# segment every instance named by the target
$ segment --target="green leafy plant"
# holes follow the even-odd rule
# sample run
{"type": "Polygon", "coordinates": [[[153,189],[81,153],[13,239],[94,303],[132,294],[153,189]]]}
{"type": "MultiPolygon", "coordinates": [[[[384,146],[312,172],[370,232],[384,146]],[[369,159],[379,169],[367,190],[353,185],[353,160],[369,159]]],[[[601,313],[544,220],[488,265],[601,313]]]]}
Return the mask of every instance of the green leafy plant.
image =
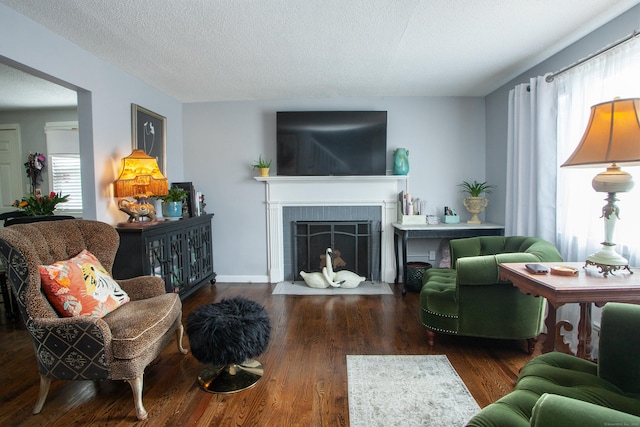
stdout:
{"type": "Polygon", "coordinates": [[[47,195],[42,195],[38,193],[35,195],[31,195],[27,197],[23,197],[22,200],[15,200],[12,204],[12,206],[19,208],[27,215],[31,216],[40,215],[49,215],[53,214],[57,204],[67,202],[69,195],[62,196],[58,193],[52,192],[47,195]]]}
{"type": "Polygon", "coordinates": [[[165,202],[182,202],[188,197],[188,191],[176,186],[172,186],[168,191],[168,195],[158,196],[153,196],[165,202]]]}
{"type": "Polygon", "coordinates": [[[252,167],[253,169],[257,169],[270,168],[270,167],[272,160],[267,160],[263,159],[260,155],[258,160],[253,162],[252,167]]]}
{"type": "Polygon", "coordinates": [[[479,197],[483,193],[490,195],[494,186],[487,184],[487,182],[478,182],[475,180],[471,183],[464,181],[457,185],[462,188],[460,192],[469,194],[470,197],[479,197]]]}

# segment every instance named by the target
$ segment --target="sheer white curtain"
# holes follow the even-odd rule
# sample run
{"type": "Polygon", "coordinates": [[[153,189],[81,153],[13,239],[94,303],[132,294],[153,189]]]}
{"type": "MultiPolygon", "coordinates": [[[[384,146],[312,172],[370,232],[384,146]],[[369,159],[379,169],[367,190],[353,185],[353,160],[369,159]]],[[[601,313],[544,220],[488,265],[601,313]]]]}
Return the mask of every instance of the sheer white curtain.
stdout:
{"type": "MultiPolygon", "coordinates": [[[[558,94],[558,161],[562,164],[578,145],[589,119],[591,106],[611,100],[617,96],[624,98],[640,97],[640,39],[636,38],[564,74],[557,78],[558,94]]],[[[590,182],[597,173],[602,172],[606,168],[563,168],[558,170],[558,247],[567,261],[582,261],[590,254],[600,249],[604,236],[604,223],[600,216],[606,194],[594,192],[590,182]]],[[[640,265],[640,224],[636,219],[640,213],[640,183],[636,185],[629,193],[618,193],[620,212],[620,219],[617,223],[614,239],[616,250],[629,260],[631,265],[640,265]]],[[[621,168],[631,174],[636,182],[640,182],[640,167],[627,167],[621,163],[621,168]]]]}
{"type": "MultiPolygon", "coordinates": [[[[591,106],[611,100],[617,96],[624,98],[640,97],[640,40],[636,38],[617,47],[575,68],[556,78],[558,94],[557,144],[558,148],[558,166],[564,162],[578,145],[587,125],[591,106]]],[[[588,255],[599,250],[604,239],[604,221],[600,217],[606,194],[594,192],[590,182],[597,173],[602,172],[605,168],[558,168],[557,203],[557,246],[566,261],[584,261],[588,255]]],[[[618,193],[621,220],[617,222],[614,239],[617,251],[627,258],[632,266],[640,266],[640,223],[636,219],[640,213],[640,184],[636,184],[635,188],[627,193],[618,193]]],[[[558,319],[570,321],[575,329],[564,336],[574,351],[577,344],[577,324],[579,316],[576,306],[564,306],[558,312],[558,319]]],[[[627,167],[620,165],[623,169],[631,174],[640,183],[640,167],[627,167]]],[[[592,355],[597,358],[597,335],[592,340],[592,355]]],[[[593,319],[599,325],[600,310],[594,308],[593,319]]]]}
{"type": "Polygon", "coordinates": [[[506,235],[523,235],[540,237],[555,244],[556,236],[556,134],[557,94],[555,84],[546,82],[544,77],[531,78],[528,85],[524,84],[519,85],[509,92],[507,154],[506,206],[505,216],[506,220],[505,231],[506,235]]]}

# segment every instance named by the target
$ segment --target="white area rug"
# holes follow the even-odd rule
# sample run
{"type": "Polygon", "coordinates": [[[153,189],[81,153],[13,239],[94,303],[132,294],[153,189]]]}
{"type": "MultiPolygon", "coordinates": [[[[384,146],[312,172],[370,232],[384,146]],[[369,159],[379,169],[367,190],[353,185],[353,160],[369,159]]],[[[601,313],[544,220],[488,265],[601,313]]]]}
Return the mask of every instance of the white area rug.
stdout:
{"type": "Polygon", "coordinates": [[[382,282],[375,282],[365,281],[355,288],[348,289],[344,288],[333,288],[333,287],[322,289],[308,287],[304,281],[297,281],[293,283],[286,281],[277,284],[272,293],[274,295],[373,295],[394,294],[388,283],[382,282]]]}
{"type": "Polygon", "coordinates": [[[471,394],[445,355],[417,356],[369,356],[347,355],[348,393],[350,427],[429,426],[464,426],[468,420],[480,410],[471,394]]]}

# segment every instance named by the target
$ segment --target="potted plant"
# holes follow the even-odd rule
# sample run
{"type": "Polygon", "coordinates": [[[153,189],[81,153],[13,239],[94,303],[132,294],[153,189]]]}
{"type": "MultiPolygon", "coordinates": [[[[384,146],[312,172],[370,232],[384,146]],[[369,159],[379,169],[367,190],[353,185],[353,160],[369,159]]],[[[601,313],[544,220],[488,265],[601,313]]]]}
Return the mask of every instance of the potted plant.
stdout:
{"type": "Polygon", "coordinates": [[[270,160],[266,160],[262,159],[261,155],[260,155],[258,160],[253,163],[252,167],[255,171],[255,169],[259,169],[260,171],[260,176],[263,177],[267,177],[269,174],[269,169],[272,161],[270,160]]]}
{"type": "Polygon", "coordinates": [[[492,193],[493,186],[488,184],[487,182],[477,182],[475,179],[472,183],[464,181],[458,185],[461,188],[460,192],[470,195],[462,200],[465,207],[472,216],[467,222],[471,224],[480,224],[481,222],[478,216],[485,209],[488,204],[488,199],[480,195],[484,193],[484,194],[488,195],[492,193]]]}
{"type": "Polygon", "coordinates": [[[163,216],[169,220],[177,220],[182,217],[183,203],[188,195],[188,191],[176,186],[172,186],[168,191],[167,195],[159,196],[155,197],[163,201],[162,206],[162,210],[163,216]]]}

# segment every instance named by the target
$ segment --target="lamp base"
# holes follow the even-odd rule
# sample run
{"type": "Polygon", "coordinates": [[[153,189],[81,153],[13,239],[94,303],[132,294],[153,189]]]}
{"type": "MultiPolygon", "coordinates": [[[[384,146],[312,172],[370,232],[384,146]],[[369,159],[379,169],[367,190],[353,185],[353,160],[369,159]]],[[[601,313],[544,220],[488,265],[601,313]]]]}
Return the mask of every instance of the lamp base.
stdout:
{"type": "Polygon", "coordinates": [[[601,274],[606,278],[609,274],[613,274],[613,272],[622,269],[627,269],[631,274],[633,273],[630,269],[627,260],[613,250],[613,246],[611,245],[604,244],[601,250],[587,257],[585,265],[592,265],[596,266],[601,274]]]}
{"type": "Polygon", "coordinates": [[[153,222],[157,224],[155,208],[152,204],[148,202],[144,196],[132,196],[137,200],[133,201],[125,198],[120,200],[118,204],[119,209],[129,215],[127,222],[138,226],[145,223],[144,218],[147,217],[150,219],[146,222],[153,222]]]}

